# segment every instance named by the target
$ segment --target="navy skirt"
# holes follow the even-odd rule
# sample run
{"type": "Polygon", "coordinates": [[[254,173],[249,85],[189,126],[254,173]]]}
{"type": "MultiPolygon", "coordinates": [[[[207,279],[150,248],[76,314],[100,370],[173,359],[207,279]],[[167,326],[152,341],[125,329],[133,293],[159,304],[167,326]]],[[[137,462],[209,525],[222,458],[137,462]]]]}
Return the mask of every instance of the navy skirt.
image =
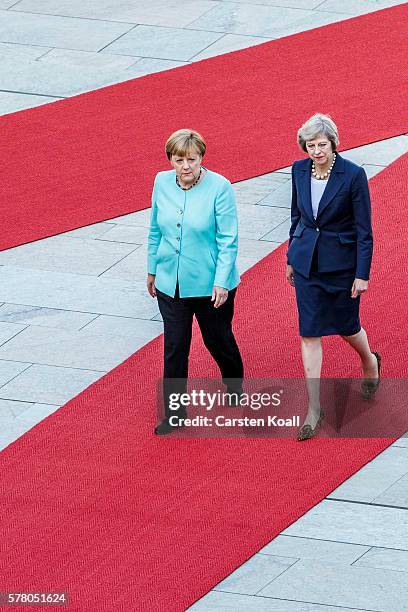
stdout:
{"type": "Polygon", "coordinates": [[[316,337],[331,335],[341,335],[348,336],[359,332],[361,328],[359,316],[360,297],[351,298],[351,290],[355,277],[355,269],[324,273],[318,273],[316,259],[314,259],[309,279],[294,271],[294,278],[299,319],[299,332],[301,336],[316,337]]]}

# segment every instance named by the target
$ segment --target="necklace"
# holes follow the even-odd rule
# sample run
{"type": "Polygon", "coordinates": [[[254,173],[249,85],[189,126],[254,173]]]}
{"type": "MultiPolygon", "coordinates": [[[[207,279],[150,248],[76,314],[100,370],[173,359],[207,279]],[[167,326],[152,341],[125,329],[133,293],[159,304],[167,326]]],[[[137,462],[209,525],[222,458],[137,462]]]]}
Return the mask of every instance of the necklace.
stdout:
{"type": "Polygon", "coordinates": [[[334,152],[333,159],[333,160],[329,169],[322,175],[320,175],[317,173],[314,161],[312,163],[312,174],[314,178],[319,180],[323,180],[329,177],[335,163],[336,158],[336,154],[334,152]]]}
{"type": "Polygon", "coordinates": [[[190,189],[194,187],[197,184],[201,177],[202,171],[202,167],[200,167],[200,171],[198,177],[190,186],[186,187],[182,187],[179,181],[179,179],[177,175],[176,176],[176,183],[178,187],[185,191],[190,189]]]}

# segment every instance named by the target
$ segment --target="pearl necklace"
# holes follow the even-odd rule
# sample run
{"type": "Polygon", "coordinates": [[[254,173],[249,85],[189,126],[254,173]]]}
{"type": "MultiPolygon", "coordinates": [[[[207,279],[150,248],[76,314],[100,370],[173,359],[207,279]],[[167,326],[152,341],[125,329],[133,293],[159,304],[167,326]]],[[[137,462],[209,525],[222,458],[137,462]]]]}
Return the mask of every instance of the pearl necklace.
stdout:
{"type": "Polygon", "coordinates": [[[176,183],[181,189],[185,191],[190,189],[196,185],[199,181],[201,177],[202,171],[202,167],[200,167],[200,171],[198,177],[195,181],[194,183],[187,187],[182,187],[182,185],[180,184],[178,176],[176,174],[176,183]]]}
{"type": "Polygon", "coordinates": [[[329,169],[322,175],[320,175],[317,173],[314,161],[312,163],[312,174],[314,178],[320,180],[324,180],[329,177],[334,166],[336,158],[336,154],[334,152],[333,159],[333,160],[329,169]]]}

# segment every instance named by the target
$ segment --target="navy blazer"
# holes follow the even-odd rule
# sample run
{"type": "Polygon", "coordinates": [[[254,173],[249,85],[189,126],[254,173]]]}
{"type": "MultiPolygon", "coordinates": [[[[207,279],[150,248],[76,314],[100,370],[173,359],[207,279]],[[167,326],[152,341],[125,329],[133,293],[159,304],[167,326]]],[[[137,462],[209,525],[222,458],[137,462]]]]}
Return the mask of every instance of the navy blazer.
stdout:
{"type": "Polygon", "coordinates": [[[311,168],[312,162],[311,158],[295,161],[292,167],[292,196],[289,247],[287,254],[288,262],[298,272],[309,279],[312,260],[316,248],[318,252],[318,272],[333,272],[350,269],[355,269],[355,278],[368,280],[370,271],[373,247],[370,198],[367,179],[364,169],[336,153],[336,160],[320,202],[316,219],[313,217],[311,198],[311,168]]]}

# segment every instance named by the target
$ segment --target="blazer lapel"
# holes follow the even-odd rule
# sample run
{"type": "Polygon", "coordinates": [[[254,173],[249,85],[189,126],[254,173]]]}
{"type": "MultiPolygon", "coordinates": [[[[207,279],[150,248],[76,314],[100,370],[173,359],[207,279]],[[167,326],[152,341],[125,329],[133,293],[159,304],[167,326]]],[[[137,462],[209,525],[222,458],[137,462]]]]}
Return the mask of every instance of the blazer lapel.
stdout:
{"type": "Polygon", "coordinates": [[[317,216],[317,221],[322,213],[332,200],[338,192],[344,183],[343,177],[344,173],[344,159],[336,152],[336,161],[329,179],[326,186],[319,204],[317,216]]]}
{"type": "Polygon", "coordinates": [[[309,163],[305,164],[305,166],[299,174],[299,188],[300,198],[307,216],[314,222],[311,198],[311,159],[309,163]]]}

